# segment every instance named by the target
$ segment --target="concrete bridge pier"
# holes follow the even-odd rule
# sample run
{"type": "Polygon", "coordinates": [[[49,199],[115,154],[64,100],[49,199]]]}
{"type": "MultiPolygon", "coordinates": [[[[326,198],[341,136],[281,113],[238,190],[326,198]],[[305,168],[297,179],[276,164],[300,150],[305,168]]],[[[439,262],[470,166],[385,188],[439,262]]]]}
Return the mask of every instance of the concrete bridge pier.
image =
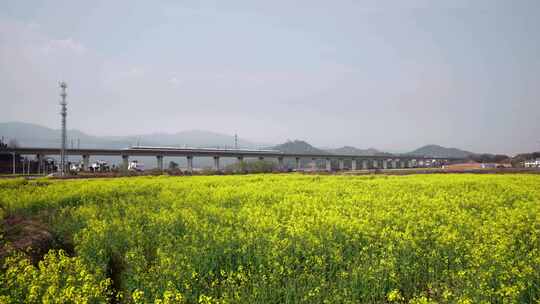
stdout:
{"type": "Polygon", "coordinates": [[[326,171],[330,172],[332,171],[331,166],[331,160],[330,158],[326,158],[326,171]]]}
{"type": "Polygon", "coordinates": [[[352,159],[351,162],[351,170],[353,170],[353,171],[357,169],[357,161],[356,159],[352,159]]]}
{"type": "Polygon", "coordinates": [[[405,160],[400,160],[400,166],[401,168],[405,168],[405,160]]]}
{"type": "Polygon", "coordinates": [[[157,167],[159,171],[163,171],[163,157],[162,155],[158,155],[156,156],[157,162],[157,167]]]}
{"type": "Polygon", "coordinates": [[[398,165],[397,166],[397,161],[398,160],[394,159],[392,161],[392,167],[393,169],[397,169],[398,165]]]}
{"type": "Polygon", "coordinates": [[[243,172],[244,170],[243,171],[244,157],[242,156],[237,156],[237,168],[235,170],[238,172],[243,172]]]}
{"type": "Polygon", "coordinates": [[[82,155],[83,161],[83,166],[82,170],[85,171],[89,171],[89,167],[90,155],[82,155]]]}
{"type": "Polygon", "coordinates": [[[382,162],[382,165],[383,169],[387,169],[388,165],[387,167],[387,161],[385,158],[382,162]]]}
{"type": "Polygon", "coordinates": [[[378,160],[374,159],[373,162],[373,168],[376,169],[378,168],[378,160]]]}
{"type": "Polygon", "coordinates": [[[295,160],[296,169],[299,170],[301,170],[301,165],[300,158],[298,157],[296,157],[295,160]]]}
{"type": "Polygon", "coordinates": [[[220,169],[219,156],[214,156],[214,163],[213,170],[215,171],[219,171],[220,169]]]}
{"type": "Polygon", "coordinates": [[[193,171],[193,156],[188,156],[186,157],[187,161],[187,171],[190,173],[194,172],[193,171]]]}
{"type": "Polygon", "coordinates": [[[37,171],[38,171],[37,173],[39,174],[44,173],[43,166],[43,160],[44,156],[40,154],[37,154],[36,157],[37,157],[38,165],[37,171]]]}
{"type": "Polygon", "coordinates": [[[129,155],[122,155],[122,164],[121,171],[125,173],[128,171],[129,165],[129,155]]]}
{"type": "Polygon", "coordinates": [[[368,168],[368,160],[364,159],[362,161],[362,168],[363,170],[367,170],[368,168]]]}
{"type": "Polygon", "coordinates": [[[412,160],[408,160],[407,162],[407,166],[408,168],[412,168],[413,167],[413,163],[412,160]]]}
{"type": "Polygon", "coordinates": [[[342,171],[344,170],[344,161],[343,159],[339,159],[339,170],[342,171]]]}
{"type": "Polygon", "coordinates": [[[16,153],[14,152],[12,152],[12,174],[15,175],[16,173],[16,153]]]}
{"type": "Polygon", "coordinates": [[[284,163],[284,158],[282,157],[278,157],[278,169],[279,171],[283,171],[285,170],[284,163]]]}

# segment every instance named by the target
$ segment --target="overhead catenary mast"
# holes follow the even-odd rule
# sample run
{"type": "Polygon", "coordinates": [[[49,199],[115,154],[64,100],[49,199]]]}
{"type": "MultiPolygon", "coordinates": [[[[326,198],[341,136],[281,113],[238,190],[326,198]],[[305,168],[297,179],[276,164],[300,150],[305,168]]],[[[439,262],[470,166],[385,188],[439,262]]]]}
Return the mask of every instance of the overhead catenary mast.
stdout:
{"type": "Polygon", "coordinates": [[[62,138],[61,154],[60,161],[60,172],[63,177],[65,173],[66,157],[66,145],[67,137],[66,126],[67,108],[66,95],[67,83],[62,81],[59,85],[61,89],[61,93],[60,95],[62,99],[60,103],[61,107],[62,126],[62,130],[61,134],[62,138]]]}

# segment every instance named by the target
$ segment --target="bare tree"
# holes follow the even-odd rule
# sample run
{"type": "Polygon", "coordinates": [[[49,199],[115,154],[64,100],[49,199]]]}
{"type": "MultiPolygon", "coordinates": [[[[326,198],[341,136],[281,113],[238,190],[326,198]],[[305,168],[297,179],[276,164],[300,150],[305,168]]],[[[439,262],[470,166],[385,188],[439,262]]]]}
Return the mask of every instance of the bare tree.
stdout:
{"type": "Polygon", "coordinates": [[[178,169],[179,166],[178,163],[174,162],[175,161],[170,161],[169,165],[169,169],[171,170],[175,170],[178,169]]]}

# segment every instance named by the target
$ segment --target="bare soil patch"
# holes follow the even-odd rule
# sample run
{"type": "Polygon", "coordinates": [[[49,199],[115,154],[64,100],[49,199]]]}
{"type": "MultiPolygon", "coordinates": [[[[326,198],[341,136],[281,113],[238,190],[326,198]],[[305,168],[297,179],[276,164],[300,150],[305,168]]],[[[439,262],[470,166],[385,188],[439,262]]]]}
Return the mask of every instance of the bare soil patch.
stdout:
{"type": "Polygon", "coordinates": [[[32,263],[36,265],[50,249],[64,249],[67,254],[72,254],[73,250],[71,247],[61,243],[54,235],[46,224],[35,218],[29,218],[19,215],[11,215],[1,221],[4,240],[0,250],[0,259],[2,259],[12,250],[22,252],[28,256],[32,263]]]}

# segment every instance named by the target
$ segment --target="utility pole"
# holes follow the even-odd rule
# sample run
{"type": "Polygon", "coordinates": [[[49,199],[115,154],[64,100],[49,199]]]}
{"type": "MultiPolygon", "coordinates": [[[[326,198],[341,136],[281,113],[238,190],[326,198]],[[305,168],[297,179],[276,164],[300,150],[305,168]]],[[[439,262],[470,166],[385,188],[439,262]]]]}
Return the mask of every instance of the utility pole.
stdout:
{"type": "MultiPolygon", "coordinates": [[[[73,150],[74,148],[74,142],[72,137],[70,140],[70,149],[73,150]]],[[[70,167],[70,165],[69,153],[67,154],[67,158],[68,168],[71,168],[70,167]]],[[[69,171],[71,169],[69,169],[68,170],[69,171]]]]}
{"type": "Polygon", "coordinates": [[[66,144],[67,136],[66,127],[67,107],[66,96],[67,96],[66,92],[67,86],[66,82],[61,81],[59,85],[61,89],[61,93],[60,95],[62,99],[60,103],[61,107],[62,127],[62,139],[61,156],[60,163],[61,171],[61,175],[64,176],[65,175],[66,153],[66,144]]]}

